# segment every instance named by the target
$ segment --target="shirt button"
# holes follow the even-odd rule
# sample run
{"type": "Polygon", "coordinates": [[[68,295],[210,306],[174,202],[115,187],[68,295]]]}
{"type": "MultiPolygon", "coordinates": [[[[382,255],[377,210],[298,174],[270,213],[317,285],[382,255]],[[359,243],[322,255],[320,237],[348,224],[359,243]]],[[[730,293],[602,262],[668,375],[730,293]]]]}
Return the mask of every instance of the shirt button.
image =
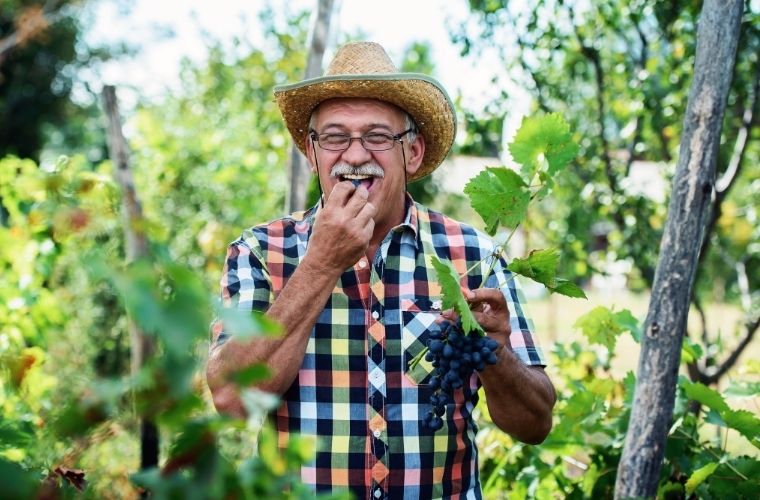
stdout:
{"type": "Polygon", "coordinates": [[[379,430],[375,430],[374,429],[373,434],[375,438],[380,438],[380,437],[382,434],[383,433],[379,430]]]}
{"type": "Polygon", "coordinates": [[[374,490],[374,497],[376,498],[380,498],[382,494],[382,493],[379,488],[374,490]]]}
{"type": "Polygon", "coordinates": [[[367,263],[365,259],[361,259],[358,264],[361,269],[364,269],[367,265],[367,263]]]}
{"type": "Polygon", "coordinates": [[[377,311],[373,311],[372,313],[372,317],[376,320],[378,319],[380,315],[379,314],[377,311]]]}

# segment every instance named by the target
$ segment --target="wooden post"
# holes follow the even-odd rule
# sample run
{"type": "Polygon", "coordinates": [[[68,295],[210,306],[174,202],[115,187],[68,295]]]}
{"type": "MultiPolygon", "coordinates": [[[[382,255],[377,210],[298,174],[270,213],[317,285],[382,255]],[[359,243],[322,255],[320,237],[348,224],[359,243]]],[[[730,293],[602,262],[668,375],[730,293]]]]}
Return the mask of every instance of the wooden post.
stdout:
{"type": "MultiPolygon", "coordinates": [[[[104,108],[108,121],[107,137],[110,157],[114,165],[114,176],[122,192],[122,215],[124,222],[124,228],[127,263],[148,256],[148,243],[144,230],[143,216],[128,159],[128,148],[122,131],[121,120],[114,86],[104,86],[103,93],[104,108]]],[[[128,323],[131,345],[131,373],[136,374],[155,350],[153,339],[145,335],[131,317],[128,323]]],[[[158,466],[159,450],[159,436],[157,427],[152,420],[144,418],[141,421],[141,470],[158,466]]]]}
{"type": "Polygon", "coordinates": [[[714,192],[716,162],[726,101],[731,83],[744,0],[705,0],[699,20],[694,75],[687,106],[677,168],[645,325],[632,412],[616,480],[615,498],[653,498],[656,494],[668,430],[671,426],[680,354],[696,267],[710,205],[714,192]]]}
{"type": "MultiPolygon", "coordinates": [[[[305,78],[312,78],[320,76],[322,71],[322,61],[328,39],[330,23],[332,15],[334,0],[318,0],[318,9],[311,32],[310,45],[305,74],[305,78]]],[[[291,149],[291,157],[289,173],[290,179],[290,185],[286,205],[287,212],[292,212],[305,209],[307,189],[310,177],[310,172],[305,158],[295,143],[291,149]]]]}

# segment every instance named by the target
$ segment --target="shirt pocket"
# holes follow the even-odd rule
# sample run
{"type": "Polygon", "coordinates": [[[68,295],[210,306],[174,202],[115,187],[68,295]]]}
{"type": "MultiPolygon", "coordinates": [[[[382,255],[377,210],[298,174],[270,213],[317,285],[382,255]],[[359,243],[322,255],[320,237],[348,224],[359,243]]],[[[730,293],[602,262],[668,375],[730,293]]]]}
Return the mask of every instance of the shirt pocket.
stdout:
{"type": "Polygon", "coordinates": [[[423,358],[412,369],[409,364],[427,347],[431,331],[439,331],[440,327],[435,321],[441,314],[440,301],[428,299],[403,299],[401,303],[402,317],[402,347],[404,354],[404,368],[407,379],[416,385],[427,384],[434,369],[431,363],[423,358]]]}

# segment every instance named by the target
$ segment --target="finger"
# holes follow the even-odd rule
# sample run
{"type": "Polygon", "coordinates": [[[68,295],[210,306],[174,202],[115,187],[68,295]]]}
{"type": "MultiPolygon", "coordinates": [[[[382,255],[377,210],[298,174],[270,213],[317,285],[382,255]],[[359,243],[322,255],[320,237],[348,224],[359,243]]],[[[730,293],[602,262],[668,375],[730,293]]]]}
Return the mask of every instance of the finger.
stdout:
{"type": "Polygon", "coordinates": [[[346,202],[345,206],[346,214],[351,217],[358,217],[360,213],[368,203],[367,199],[368,197],[368,191],[362,186],[358,186],[346,202]]]}
{"type": "Polygon", "coordinates": [[[454,309],[446,309],[441,312],[439,318],[436,319],[437,322],[446,321],[457,322],[458,316],[454,309]]]}
{"type": "Polygon", "coordinates": [[[351,182],[346,181],[344,182],[340,182],[335,185],[328,196],[326,205],[337,207],[345,206],[354,193],[356,189],[351,182]]]}
{"type": "Polygon", "coordinates": [[[487,313],[474,311],[473,316],[480,326],[487,332],[499,332],[509,328],[509,322],[506,315],[499,315],[488,312],[487,313]]]}
{"type": "Polygon", "coordinates": [[[506,301],[501,291],[497,289],[485,288],[480,288],[475,290],[468,290],[469,293],[465,293],[465,297],[472,308],[477,308],[486,304],[492,309],[507,309],[506,305],[506,301]]]}
{"type": "Polygon", "coordinates": [[[369,202],[366,202],[355,216],[355,217],[359,223],[367,224],[371,221],[374,222],[374,217],[377,212],[375,205],[369,202]]]}

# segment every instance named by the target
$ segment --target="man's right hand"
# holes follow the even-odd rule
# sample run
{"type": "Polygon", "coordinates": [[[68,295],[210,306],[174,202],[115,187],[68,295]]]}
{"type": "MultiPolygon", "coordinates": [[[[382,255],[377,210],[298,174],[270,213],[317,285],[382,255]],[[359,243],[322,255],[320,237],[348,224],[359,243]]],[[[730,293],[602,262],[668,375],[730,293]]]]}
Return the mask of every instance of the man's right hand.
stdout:
{"type": "Polygon", "coordinates": [[[317,265],[335,273],[341,273],[356,263],[365,253],[369,245],[374,229],[374,217],[377,211],[375,206],[368,201],[368,191],[361,185],[355,187],[350,181],[343,181],[335,185],[322,209],[318,213],[309,241],[309,246],[305,258],[310,258],[312,265],[317,265]]]}

